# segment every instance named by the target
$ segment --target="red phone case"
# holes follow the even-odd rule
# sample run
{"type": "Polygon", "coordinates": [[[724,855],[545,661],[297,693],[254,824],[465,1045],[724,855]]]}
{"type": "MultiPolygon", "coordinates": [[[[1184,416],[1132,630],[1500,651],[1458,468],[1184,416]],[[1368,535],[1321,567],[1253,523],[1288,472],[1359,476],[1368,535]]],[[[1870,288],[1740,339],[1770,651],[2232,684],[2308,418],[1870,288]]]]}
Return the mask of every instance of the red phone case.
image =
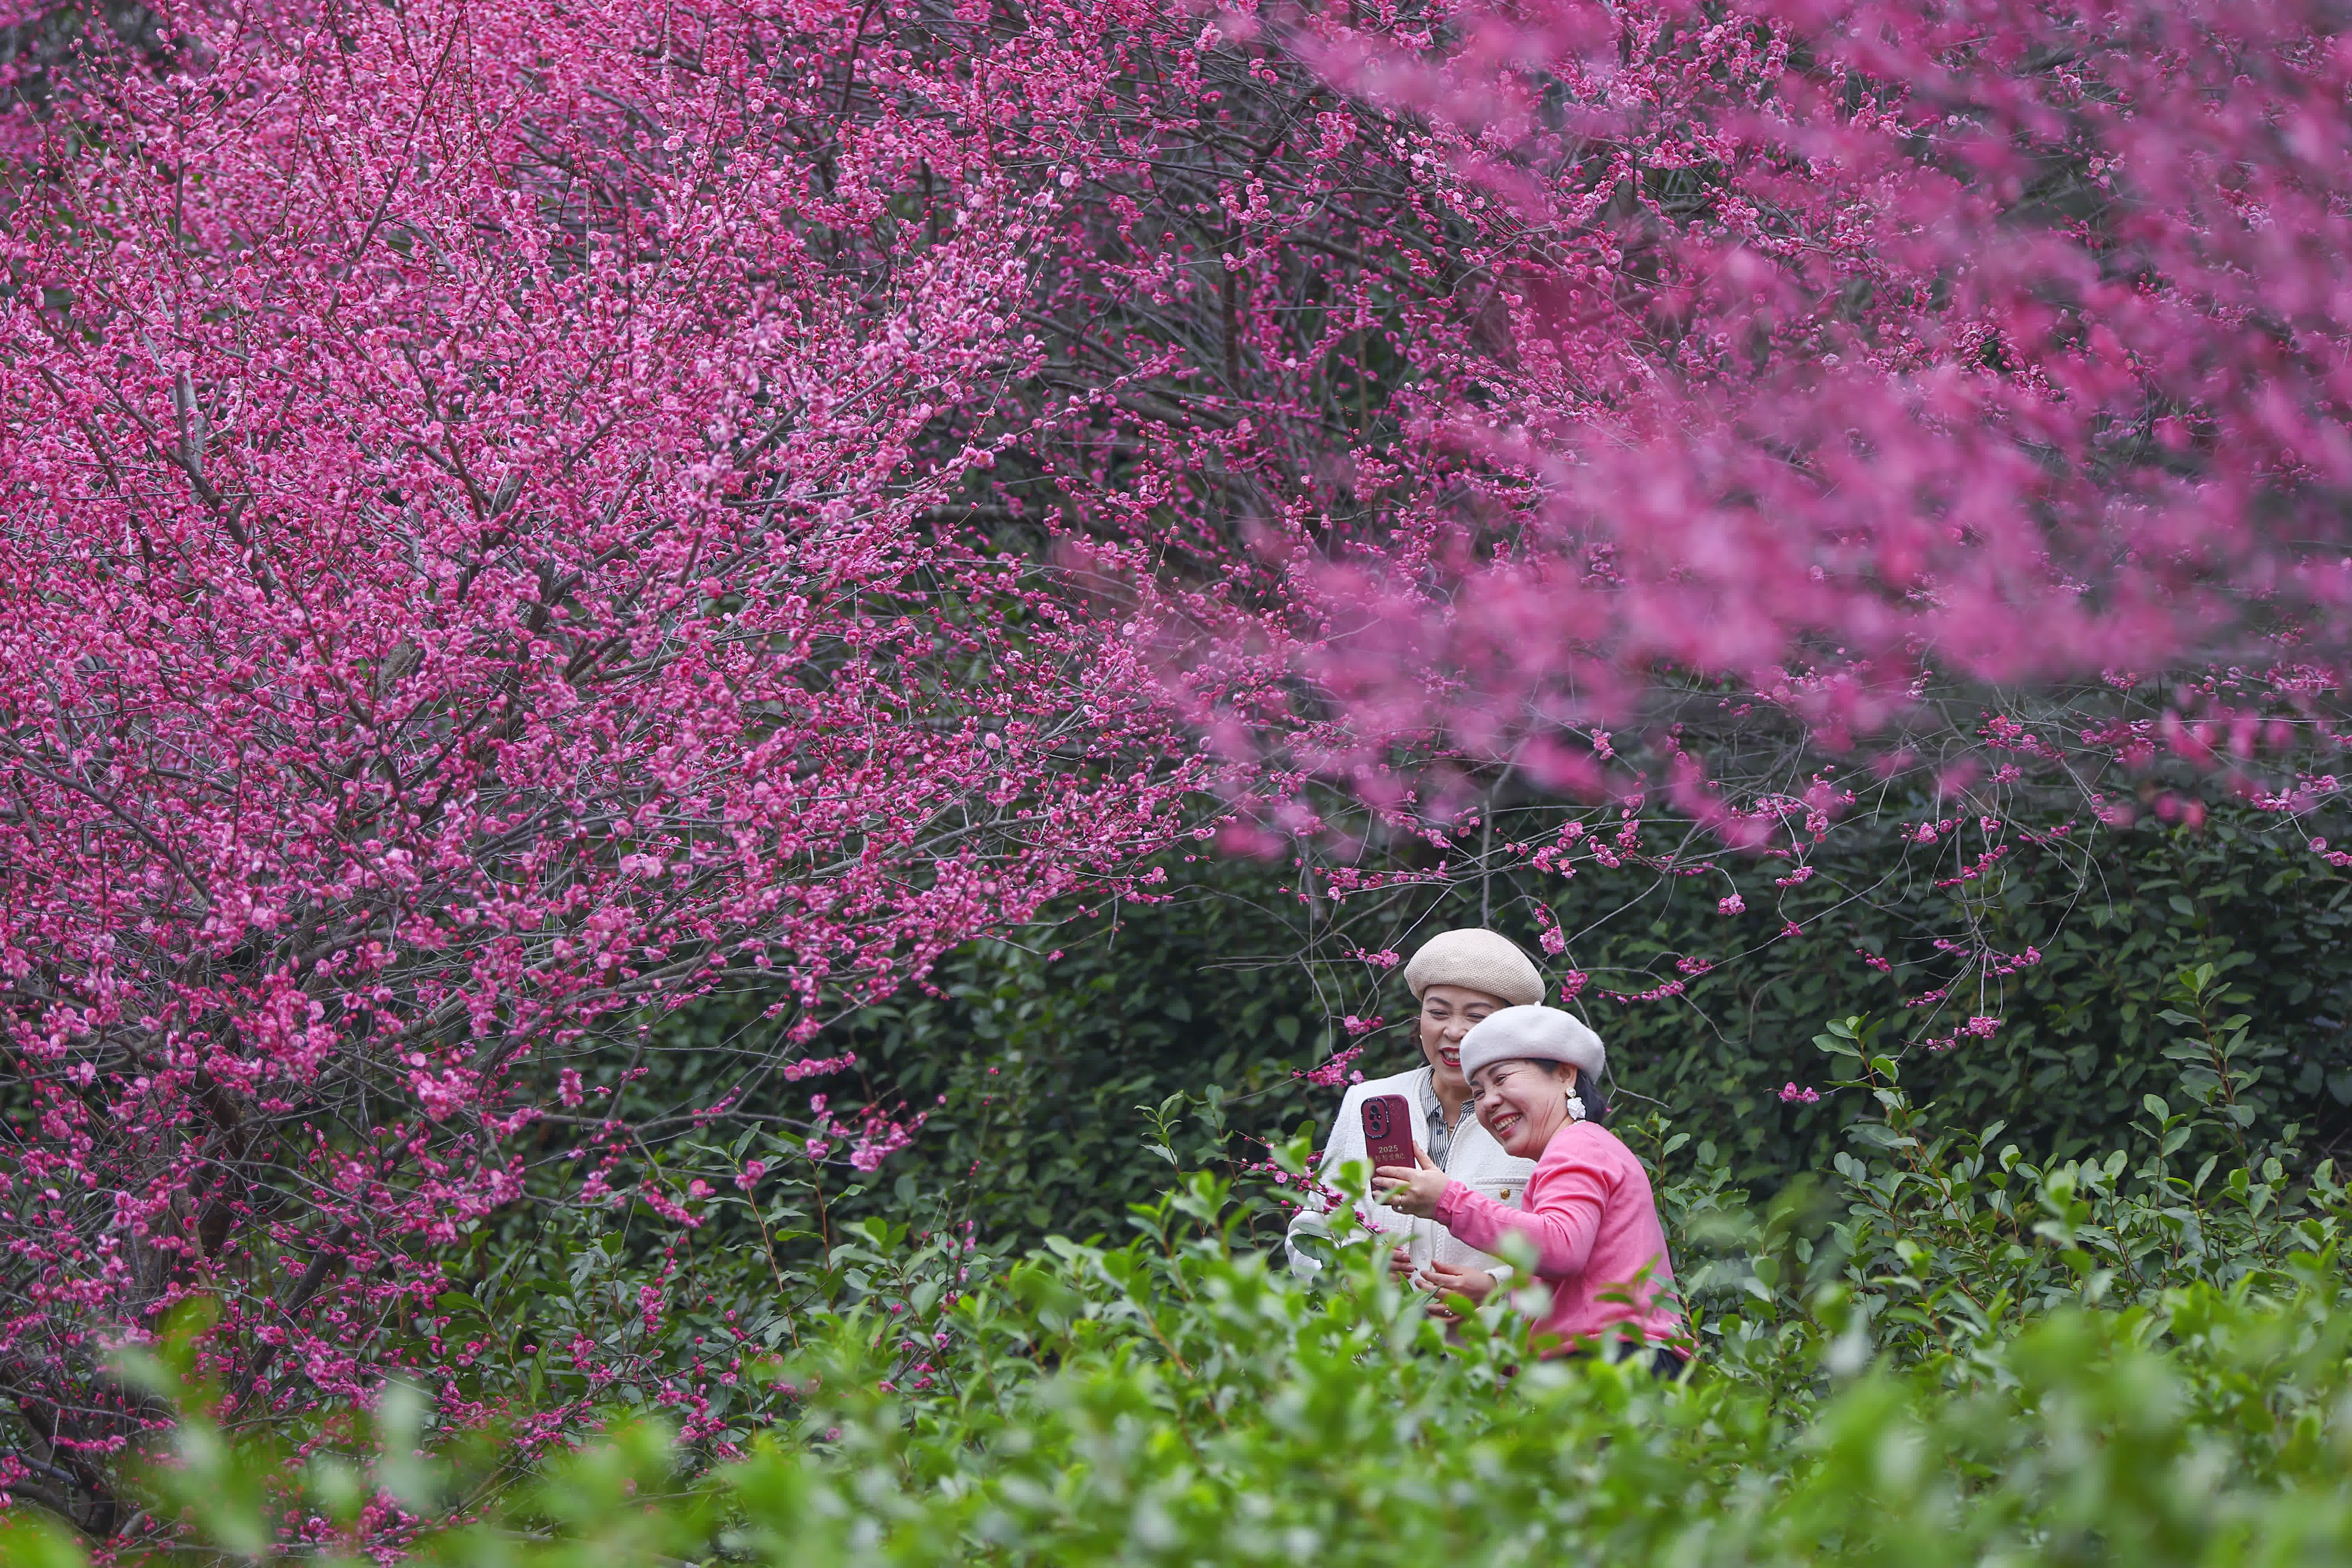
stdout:
{"type": "Polygon", "coordinates": [[[1370,1163],[1374,1170],[1386,1166],[1412,1167],[1415,1163],[1412,1124],[1407,1101],[1401,1096],[1392,1094],[1370,1098],[1361,1103],[1360,1111],[1370,1163]]]}

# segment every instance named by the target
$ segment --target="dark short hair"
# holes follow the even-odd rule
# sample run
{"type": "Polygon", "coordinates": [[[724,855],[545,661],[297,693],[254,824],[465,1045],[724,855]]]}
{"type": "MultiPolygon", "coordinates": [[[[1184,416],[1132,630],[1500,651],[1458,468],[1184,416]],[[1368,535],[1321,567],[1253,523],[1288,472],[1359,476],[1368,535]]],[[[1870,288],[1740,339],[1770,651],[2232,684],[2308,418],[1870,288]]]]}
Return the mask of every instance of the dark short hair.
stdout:
{"type": "MultiPolygon", "coordinates": [[[[1596,1074],[1586,1072],[1580,1068],[1576,1093],[1585,1108],[1583,1120],[1598,1125],[1605,1125],[1610,1110],[1608,1094],[1596,1074]]],[[[1572,1064],[1554,1063],[1555,1068],[1563,1068],[1572,1064]]]]}

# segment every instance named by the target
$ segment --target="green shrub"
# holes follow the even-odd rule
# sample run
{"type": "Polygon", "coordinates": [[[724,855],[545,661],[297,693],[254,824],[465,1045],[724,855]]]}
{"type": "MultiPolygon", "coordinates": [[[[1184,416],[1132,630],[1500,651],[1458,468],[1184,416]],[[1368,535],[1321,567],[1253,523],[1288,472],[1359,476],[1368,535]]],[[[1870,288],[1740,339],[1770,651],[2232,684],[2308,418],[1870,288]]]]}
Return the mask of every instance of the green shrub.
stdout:
{"type": "MultiPolygon", "coordinates": [[[[2031,1161],[1992,1131],[1958,1134],[1914,1106],[1865,1026],[1843,1021],[1819,1043],[1884,1113],[1828,1179],[1748,1213],[1718,1152],[1656,1121],[1628,1128],[1655,1165],[1704,1355],[1679,1384],[1624,1364],[1528,1363],[1510,1303],[1492,1302],[1450,1338],[1384,1276],[1371,1246],[1343,1242],[1327,1286],[1302,1287],[1246,1238],[1262,1200],[1201,1171],[1133,1213],[1122,1245],[1056,1239],[1002,1268],[962,1241],[866,1219],[830,1250],[831,1302],[801,1325],[796,1348],[747,1368],[781,1416],[731,1461],[708,1466],[643,1422],[514,1480],[493,1446],[444,1441],[418,1458],[417,1401],[394,1397],[379,1421],[234,1446],[205,1417],[201,1395],[147,1479],[157,1519],[184,1521],[182,1555],[246,1561],[347,1551],[363,1522],[429,1562],[485,1567],[691,1562],[1103,1564],[1513,1563],[2252,1564],[2342,1561],[2352,1549],[2352,1315],[2338,1254],[2352,1203],[2326,1163],[2297,1182],[2215,1086],[2181,1107],[2147,1103],[2131,1147],[2094,1159],[2031,1161]]],[[[72,1568],[80,1549],[21,1519],[2,1547],[8,1561],[72,1568]]]]}
{"type": "MultiPolygon", "coordinates": [[[[1934,816],[1931,803],[1893,803],[1883,824],[1840,826],[1801,887],[1776,888],[1786,863],[1719,855],[1720,875],[1694,879],[1587,865],[1573,881],[1507,863],[1489,879],[1461,874],[1346,906],[1300,898],[1296,867],[1231,861],[1171,867],[1171,903],[1134,906],[950,954],[929,994],[912,992],[846,1016],[826,1037],[861,1057],[856,1079],[807,1086],[930,1109],[923,1136],[876,1177],[846,1183],[834,1207],[845,1218],[904,1215],[909,1192],[954,1192],[956,1219],[1025,1247],[1048,1235],[1118,1235],[1128,1204],[1149,1200],[1168,1171],[1131,1156],[1145,1125],[1136,1109],[1188,1094],[1197,1131],[1207,1088],[1218,1088],[1217,1130],[1273,1142],[1328,1122],[1339,1095],[1292,1078],[1349,1042],[1337,1020],[1410,1013],[1401,977],[1347,955],[1357,948],[1408,951],[1427,932],[1486,919],[1537,952],[1538,903],[1574,938],[1548,972],[1575,964],[1593,976],[1579,1003],[1605,1037],[1626,1106],[1646,1103],[1714,1142],[1741,1184],[1772,1190],[1830,1163],[1852,1122],[1878,1115],[1866,1092],[1795,1105],[1778,1098],[1784,1083],[1820,1084],[1814,1020],[1860,1011],[1888,1021],[1879,1047],[1958,1123],[2004,1123],[2025,1147],[2061,1160],[2112,1151],[2152,1093],[2179,1100],[2175,976],[2209,963],[2235,999],[2214,1013],[2252,1017],[2238,1085],[2249,1112],[2345,1153],[2352,1111],[2352,884],[2260,812],[2219,804],[2201,833],[2147,823],[2023,847],[1974,880],[1950,887],[1952,845],[1922,846],[1896,829],[1906,811],[1934,816]],[[1958,962],[1935,943],[1957,933],[2040,960],[1938,1010],[1903,1004],[1949,981],[1958,962]],[[1951,1032],[1955,1011],[2001,1016],[1999,1032],[1937,1053],[1915,1041],[1951,1032]],[[1737,887],[1748,911],[1727,919],[1716,900],[1737,887]],[[1669,983],[1685,989],[1662,1000],[1618,1001],[1669,983]],[[1685,976],[1685,957],[1715,965],[1685,976]]],[[[677,1020],[646,1056],[646,1111],[710,1103],[761,1023],[758,1000],[677,1020]]],[[[1363,1037],[1367,1074],[1401,1070],[1420,1058],[1392,1026],[1363,1037]]],[[[1534,842],[1562,817],[1530,808],[1509,832],[1534,842]]],[[[805,1109],[802,1089],[755,1108],[791,1117],[805,1109]]]]}

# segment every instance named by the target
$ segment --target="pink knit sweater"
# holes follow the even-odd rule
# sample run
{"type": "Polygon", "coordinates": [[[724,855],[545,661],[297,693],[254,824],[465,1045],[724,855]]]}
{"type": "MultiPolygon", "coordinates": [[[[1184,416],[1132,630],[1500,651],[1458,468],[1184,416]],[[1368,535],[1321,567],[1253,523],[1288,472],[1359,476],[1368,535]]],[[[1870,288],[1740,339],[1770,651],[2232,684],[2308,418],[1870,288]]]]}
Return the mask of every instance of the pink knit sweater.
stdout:
{"type": "Polygon", "coordinates": [[[1615,1136],[1592,1122],[1578,1121],[1561,1128],[1545,1149],[1516,1209],[1456,1183],[1448,1183],[1434,1215],[1457,1238],[1484,1252],[1499,1252],[1502,1237],[1515,1231],[1534,1244],[1538,1256],[1536,1272],[1553,1290],[1552,1307],[1536,1331],[1560,1342],[1546,1353],[1591,1343],[1613,1324],[1628,1324],[1650,1342],[1684,1341],[1684,1322],[1677,1307],[1657,1297],[1672,1294],[1674,1277],[1648,1175],[1636,1157],[1615,1136]]]}

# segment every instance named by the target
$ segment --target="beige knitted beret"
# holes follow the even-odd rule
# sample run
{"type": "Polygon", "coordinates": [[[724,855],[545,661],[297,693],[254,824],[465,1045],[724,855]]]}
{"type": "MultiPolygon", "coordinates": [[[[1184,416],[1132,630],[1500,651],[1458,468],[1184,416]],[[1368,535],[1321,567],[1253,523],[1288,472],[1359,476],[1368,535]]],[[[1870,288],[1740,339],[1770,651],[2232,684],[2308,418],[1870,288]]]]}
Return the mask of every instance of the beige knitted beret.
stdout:
{"type": "Polygon", "coordinates": [[[1451,984],[1478,991],[1516,1005],[1537,1005],[1544,999],[1544,983],[1534,964],[1517,946],[1497,932],[1482,928],[1462,928],[1439,933],[1423,945],[1405,967],[1405,982],[1417,1000],[1431,984],[1451,984]]]}
{"type": "Polygon", "coordinates": [[[1578,1066],[1586,1080],[1597,1079],[1605,1068],[1606,1054],[1602,1042],[1589,1026],[1570,1014],[1547,1005],[1510,1006],[1490,1014],[1463,1035],[1459,1062],[1465,1078],[1497,1061],[1531,1058],[1578,1066]]]}

